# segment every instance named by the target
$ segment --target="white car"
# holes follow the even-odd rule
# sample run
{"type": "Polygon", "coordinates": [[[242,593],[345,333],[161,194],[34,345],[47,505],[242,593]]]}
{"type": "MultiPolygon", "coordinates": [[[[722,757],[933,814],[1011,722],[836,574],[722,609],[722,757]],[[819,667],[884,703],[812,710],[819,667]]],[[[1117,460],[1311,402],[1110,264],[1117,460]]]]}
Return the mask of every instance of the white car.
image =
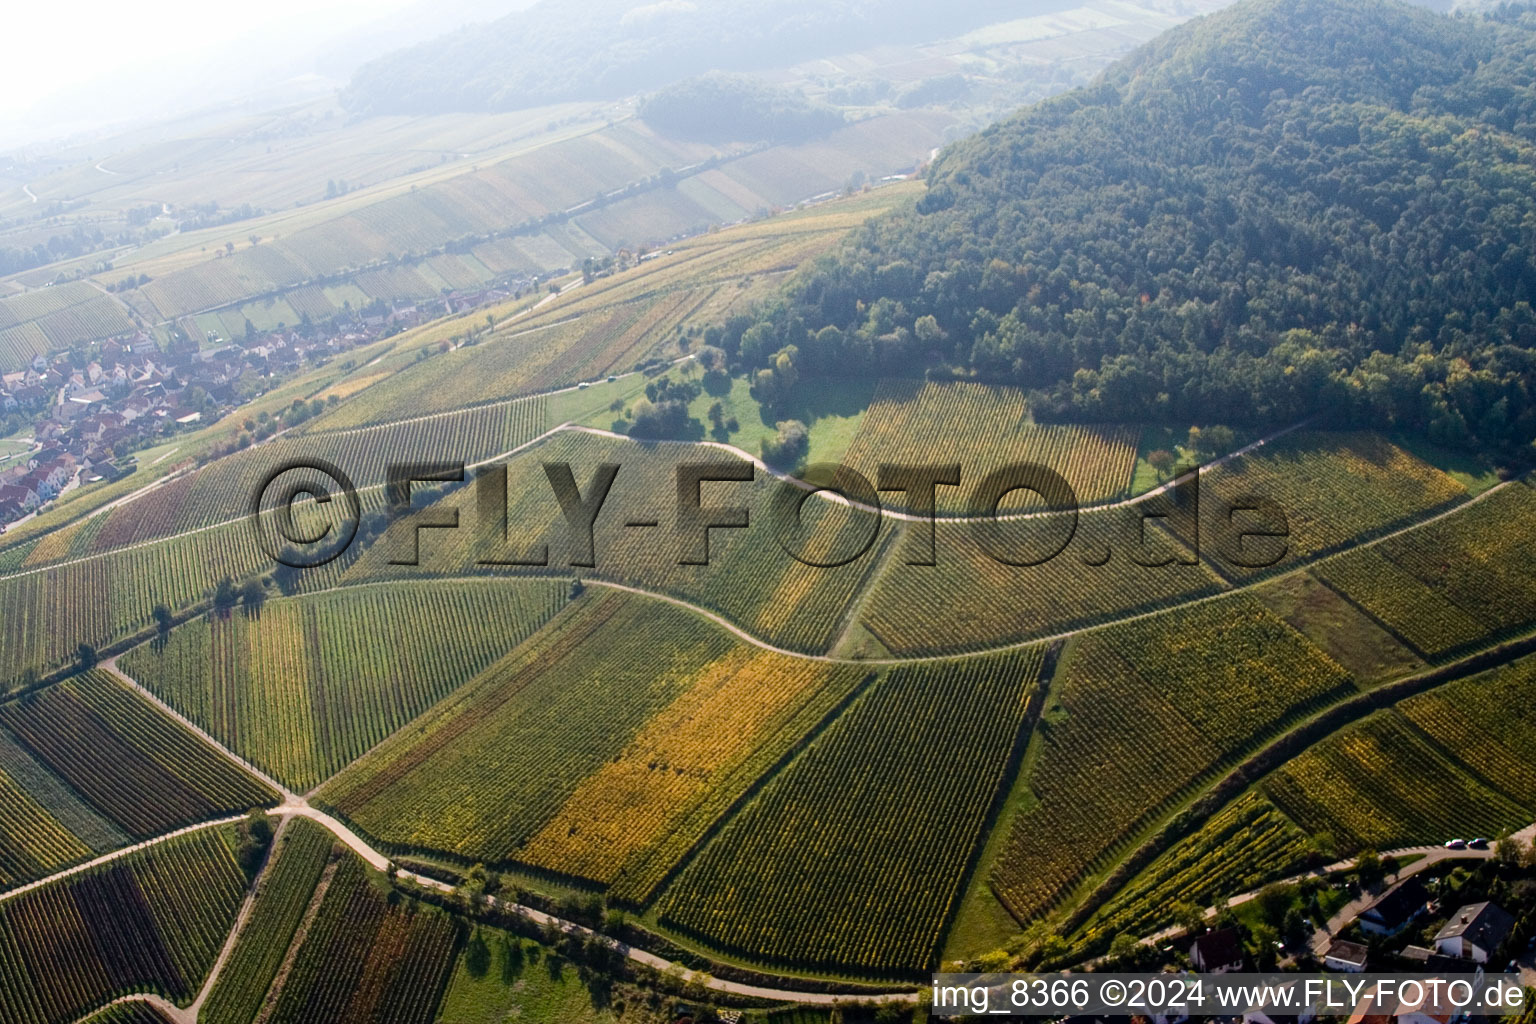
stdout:
{"type": "Polygon", "coordinates": [[[1450,850],[1466,850],[1468,847],[1467,841],[1460,839],[1453,839],[1448,841],[1444,844],[1444,848],[1450,850]]]}

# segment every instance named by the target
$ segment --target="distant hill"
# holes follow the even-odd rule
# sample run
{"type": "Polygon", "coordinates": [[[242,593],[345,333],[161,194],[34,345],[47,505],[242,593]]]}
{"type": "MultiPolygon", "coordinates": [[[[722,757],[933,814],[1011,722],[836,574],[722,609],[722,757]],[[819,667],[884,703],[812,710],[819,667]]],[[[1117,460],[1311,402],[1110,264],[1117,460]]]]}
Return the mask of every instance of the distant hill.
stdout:
{"type": "Polygon", "coordinates": [[[834,108],[809,102],[801,94],[744,77],[716,72],[679,82],[647,97],[640,107],[640,116],[656,129],[674,138],[717,143],[736,141],[797,142],[831,132],[846,123],[842,114],[834,108]]]}
{"type": "Polygon", "coordinates": [[[882,44],[946,38],[992,22],[1070,7],[1074,0],[959,0],[941,5],[919,0],[591,0],[578,4],[547,0],[488,24],[468,27],[367,63],[356,72],[342,99],[349,109],[362,113],[434,113],[450,111],[504,111],[568,100],[615,98],[654,89],[706,71],[752,71],[882,44]]]}
{"type": "Polygon", "coordinates": [[[799,373],[906,372],[925,364],[1033,388],[1037,414],[1078,419],[1285,422],[1320,412],[1363,423],[1419,429],[1450,445],[1527,445],[1536,430],[1536,28],[1536,13],[1505,7],[1485,18],[1447,16],[1385,0],[1247,0],[1167,33],[1110,69],[1095,85],[1039,104],[945,152],[931,169],[928,192],[914,209],[874,221],[840,252],[800,274],[758,327],[738,319],[717,339],[748,365],[770,366],[780,345],[795,344],[799,373]]]}

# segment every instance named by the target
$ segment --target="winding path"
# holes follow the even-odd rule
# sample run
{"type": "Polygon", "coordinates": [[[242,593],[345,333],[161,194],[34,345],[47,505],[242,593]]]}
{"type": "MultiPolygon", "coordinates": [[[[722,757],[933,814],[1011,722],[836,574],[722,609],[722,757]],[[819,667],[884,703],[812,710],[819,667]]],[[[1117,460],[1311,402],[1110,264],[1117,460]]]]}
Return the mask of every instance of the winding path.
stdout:
{"type": "MultiPolygon", "coordinates": [[[[115,657],[102,662],[101,666],[223,755],[274,789],[283,800],[272,812],[281,819],[280,830],[294,817],[304,817],[322,826],[377,871],[387,871],[392,860],[366,842],[349,827],[250,764],[172,708],[119,668],[115,657]]],[[[876,991],[855,995],[795,990],[791,978],[783,988],[764,987],[710,977],[705,984],[714,991],[767,1000],[828,1005],[852,1000],[873,1001],[915,1001],[916,991],[876,991]]],[[[214,966],[195,1001],[186,1009],[176,1007],[157,996],[140,993],[126,996],[114,1002],[144,1001],[152,1004],[177,1024],[196,1024],[196,1013],[208,996],[249,915],[260,877],[247,894],[236,922],[214,966]]],[[[595,935],[634,962],[662,971],[674,966],[670,960],[620,942],[584,926],[514,902],[489,898],[489,903],[498,909],[524,916],[538,924],[552,923],[564,932],[585,937],[595,935]]],[[[0,901],[113,861],[180,835],[239,822],[243,815],[195,825],[107,855],[0,895],[0,901]]],[[[427,876],[397,868],[396,877],[431,890],[450,894],[455,887],[427,876]]]]}

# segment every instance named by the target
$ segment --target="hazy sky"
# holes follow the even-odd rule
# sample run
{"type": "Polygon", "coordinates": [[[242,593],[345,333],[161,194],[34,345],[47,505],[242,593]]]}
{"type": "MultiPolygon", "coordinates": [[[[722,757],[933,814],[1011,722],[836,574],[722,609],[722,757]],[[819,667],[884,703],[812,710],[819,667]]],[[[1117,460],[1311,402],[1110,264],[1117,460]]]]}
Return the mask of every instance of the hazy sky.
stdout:
{"type": "Polygon", "coordinates": [[[211,3],[206,0],[78,0],[74,3],[9,4],[4,18],[5,52],[0,62],[0,126],[36,123],[42,114],[64,126],[121,116],[115,109],[125,95],[153,95],[175,82],[191,97],[226,71],[237,79],[282,64],[322,42],[408,5],[413,0],[269,0],[211,3]]]}

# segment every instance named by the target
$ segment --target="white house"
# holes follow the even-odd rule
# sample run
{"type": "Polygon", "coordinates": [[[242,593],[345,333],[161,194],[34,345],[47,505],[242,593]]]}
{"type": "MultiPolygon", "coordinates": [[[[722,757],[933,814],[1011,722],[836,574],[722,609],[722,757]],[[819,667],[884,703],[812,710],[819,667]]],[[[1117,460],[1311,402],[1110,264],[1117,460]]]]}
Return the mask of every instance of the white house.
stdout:
{"type": "Polygon", "coordinates": [[[1435,950],[1444,955],[1462,957],[1483,965],[1487,963],[1509,935],[1514,926],[1514,919],[1494,903],[1486,902],[1461,907],[1451,918],[1435,937],[1435,950]]]}

